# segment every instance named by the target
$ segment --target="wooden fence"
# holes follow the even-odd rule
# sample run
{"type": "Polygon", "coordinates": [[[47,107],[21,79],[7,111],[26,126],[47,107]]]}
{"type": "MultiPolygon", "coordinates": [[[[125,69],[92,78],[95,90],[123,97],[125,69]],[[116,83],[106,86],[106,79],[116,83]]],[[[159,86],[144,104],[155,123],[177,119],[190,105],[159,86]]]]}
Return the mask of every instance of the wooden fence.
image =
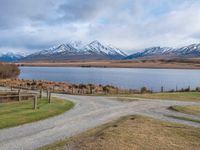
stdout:
{"type": "Polygon", "coordinates": [[[35,90],[31,89],[18,87],[10,87],[3,86],[1,87],[6,88],[0,92],[0,103],[4,103],[8,102],[17,101],[34,100],[34,105],[33,103],[34,109],[37,109],[37,104],[38,98],[42,98],[43,91],[44,92],[48,93],[47,94],[47,98],[49,105],[51,102],[51,92],[48,90],[46,91],[34,89],[35,90]]]}
{"type": "Polygon", "coordinates": [[[14,95],[0,96],[0,103],[3,103],[15,101],[19,101],[19,102],[23,100],[31,100],[29,99],[33,100],[34,104],[33,102],[33,108],[36,109],[37,109],[37,102],[38,96],[35,94],[29,94],[25,95],[14,95]]]}

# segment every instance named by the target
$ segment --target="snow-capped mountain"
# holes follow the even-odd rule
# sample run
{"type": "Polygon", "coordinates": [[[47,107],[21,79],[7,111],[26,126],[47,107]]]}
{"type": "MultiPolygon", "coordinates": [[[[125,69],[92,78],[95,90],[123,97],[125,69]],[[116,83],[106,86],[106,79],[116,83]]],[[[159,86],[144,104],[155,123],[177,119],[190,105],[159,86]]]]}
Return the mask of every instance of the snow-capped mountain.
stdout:
{"type": "Polygon", "coordinates": [[[20,54],[17,54],[10,52],[6,53],[0,53],[0,61],[7,62],[13,62],[23,58],[24,56],[20,54]]]}
{"type": "Polygon", "coordinates": [[[122,59],[126,57],[127,55],[119,49],[111,46],[110,45],[108,46],[103,45],[99,42],[98,41],[94,41],[86,45],[79,41],[74,41],[76,42],[71,42],[50,48],[50,49],[40,51],[36,53],[30,55],[22,59],[22,61],[29,61],[48,60],[94,60],[113,59],[122,59]]]}
{"type": "Polygon", "coordinates": [[[126,56],[126,54],[124,52],[117,48],[110,46],[112,45],[106,46],[103,45],[97,41],[94,41],[84,47],[83,48],[82,50],[87,53],[93,53],[107,55],[113,56],[117,55],[116,56],[120,55],[122,56],[126,56]]]}
{"type": "Polygon", "coordinates": [[[140,52],[138,52],[128,56],[122,51],[121,50],[110,45],[106,46],[97,41],[94,41],[88,44],[83,44],[83,43],[79,41],[74,41],[76,42],[69,42],[65,44],[58,45],[48,49],[37,52],[30,55],[18,53],[8,52],[0,52],[0,61],[10,62],[19,61],[43,61],[41,60],[50,61],[75,60],[107,60],[128,59],[135,59],[139,58],[146,59],[148,58],[153,59],[160,58],[164,59],[181,58],[189,58],[200,57],[200,43],[198,44],[193,44],[191,45],[178,48],[164,47],[155,47],[147,48],[140,52]]]}
{"type": "Polygon", "coordinates": [[[135,53],[125,58],[128,59],[145,58],[166,58],[164,59],[173,58],[187,58],[200,57],[200,44],[191,44],[193,45],[185,46],[180,48],[162,47],[155,47],[144,49],[143,51],[135,53]]]}

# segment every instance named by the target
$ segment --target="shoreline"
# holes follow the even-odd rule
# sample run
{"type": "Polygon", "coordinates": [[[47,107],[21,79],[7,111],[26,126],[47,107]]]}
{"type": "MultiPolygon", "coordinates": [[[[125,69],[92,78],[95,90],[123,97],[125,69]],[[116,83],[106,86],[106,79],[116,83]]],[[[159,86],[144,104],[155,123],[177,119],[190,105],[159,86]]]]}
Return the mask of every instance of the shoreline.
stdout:
{"type": "Polygon", "coordinates": [[[112,69],[114,68],[118,69],[117,68],[121,69],[125,68],[123,69],[156,69],[154,70],[159,69],[159,70],[164,69],[172,69],[177,70],[175,69],[180,70],[200,70],[200,68],[197,68],[193,67],[195,68],[190,67],[192,68],[187,67],[189,68],[182,67],[184,68],[180,67],[105,67],[101,66],[103,67],[97,66],[86,67],[78,66],[71,66],[57,65],[59,66],[55,65],[57,66],[52,65],[48,66],[50,65],[25,65],[21,66],[18,67],[58,67],[73,68],[108,68],[112,69]]]}
{"type": "Polygon", "coordinates": [[[114,61],[110,61],[104,60],[106,61],[77,61],[57,62],[20,62],[14,63],[18,66],[23,67],[72,67],[91,68],[132,68],[151,69],[179,69],[196,70],[200,70],[200,62],[196,62],[188,61],[190,62],[184,61],[179,61],[159,60],[145,60],[125,61],[120,61],[122,60],[114,61]]]}

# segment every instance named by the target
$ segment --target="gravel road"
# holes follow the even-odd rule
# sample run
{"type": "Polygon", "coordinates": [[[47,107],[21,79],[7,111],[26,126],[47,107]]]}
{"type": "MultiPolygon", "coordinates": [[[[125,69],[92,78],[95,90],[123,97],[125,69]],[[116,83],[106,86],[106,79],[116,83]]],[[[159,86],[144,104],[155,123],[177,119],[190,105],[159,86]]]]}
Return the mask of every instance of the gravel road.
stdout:
{"type": "Polygon", "coordinates": [[[197,117],[176,112],[167,110],[168,107],[174,105],[200,105],[200,103],[194,102],[186,102],[163,100],[147,100],[141,99],[134,101],[128,102],[124,102],[113,100],[114,98],[103,97],[87,96],[77,96],[67,95],[53,94],[54,97],[56,97],[73,101],[75,103],[75,107],[69,111],[61,115],[48,119],[12,128],[0,130],[0,150],[31,150],[64,138],[66,138],[74,135],[96,126],[113,120],[118,118],[122,116],[136,114],[148,116],[159,119],[167,121],[175,122],[192,126],[196,127],[200,127],[200,124],[188,121],[178,120],[166,116],[168,115],[183,116],[200,120],[200,117],[197,117]]]}

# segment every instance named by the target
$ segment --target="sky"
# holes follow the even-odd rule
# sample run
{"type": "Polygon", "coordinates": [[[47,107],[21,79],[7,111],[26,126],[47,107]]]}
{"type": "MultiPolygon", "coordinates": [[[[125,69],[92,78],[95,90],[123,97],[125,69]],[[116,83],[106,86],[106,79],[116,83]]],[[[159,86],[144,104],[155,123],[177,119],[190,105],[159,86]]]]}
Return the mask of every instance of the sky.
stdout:
{"type": "Polygon", "coordinates": [[[123,50],[128,53],[136,52],[148,47],[156,46],[179,47],[195,43],[200,43],[200,0],[0,0],[0,51],[3,52],[30,53],[64,43],[71,41],[83,41],[84,43],[88,43],[94,40],[98,40],[104,44],[110,44],[123,50]]]}

